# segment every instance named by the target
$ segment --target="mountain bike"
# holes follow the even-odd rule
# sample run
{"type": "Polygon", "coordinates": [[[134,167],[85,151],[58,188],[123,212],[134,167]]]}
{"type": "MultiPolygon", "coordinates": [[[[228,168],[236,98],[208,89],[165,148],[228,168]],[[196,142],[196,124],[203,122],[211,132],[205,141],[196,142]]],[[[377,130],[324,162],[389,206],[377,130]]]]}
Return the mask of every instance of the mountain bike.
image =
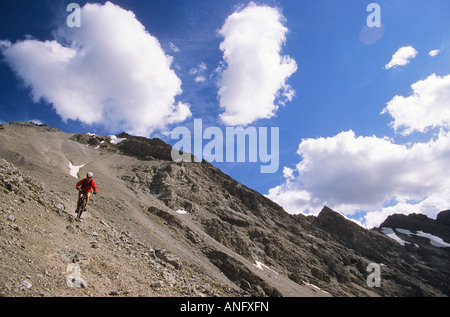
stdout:
{"type": "Polygon", "coordinates": [[[77,218],[81,218],[83,211],[85,211],[86,202],[87,198],[87,193],[80,190],[82,194],[82,197],[79,202],[76,210],[77,218]]]}

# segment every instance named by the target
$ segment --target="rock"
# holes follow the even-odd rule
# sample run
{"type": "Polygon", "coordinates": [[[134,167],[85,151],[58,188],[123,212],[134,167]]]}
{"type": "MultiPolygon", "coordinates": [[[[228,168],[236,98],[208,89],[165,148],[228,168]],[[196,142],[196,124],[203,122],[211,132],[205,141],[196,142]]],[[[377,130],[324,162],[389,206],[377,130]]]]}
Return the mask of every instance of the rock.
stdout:
{"type": "Polygon", "coordinates": [[[67,285],[70,287],[76,287],[86,289],[88,286],[86,282],[80,277],[68,277],[67,280],[67,285]]]}
{"type": "Polygon", "coordinates": [[[157,251],[155,253],[157,257],[167,263],[172,265],[173,266],[177,269],[181,269],[182,265],[181,261],[173,254],[167,250],[163,249],[159,250],[155,250],[157,251]]]}
{"type": "Polygon", "coordinates": [[[161,281],[157,281],[157,282],[152,283],[151,282],[150,287],[155,288],[159,288],[163,287],[163,285],[161,281]]]}
{"type": "Polygon", "coordinates": [[[213,264],[217,266],[230,280],[235,282],[248,292],[254,296],[260,297],[261,296],[278,297],[282,296],[280,292],[246,267],[243,263],[229,255],[221,251],[212,249],[204,249],[205,254],[213,264]]]}
{"type": "Polygon", "coordinates": [[[69,224],[66,228],[69,232],[74,233],[76,233],[76,230],[74,226],[70,224],[70,226],[69,224]]]}
{"type": "Polygon", "coordinates": [[[22,283],[22,284],[26,289],[30,289],[32,287],[32,283],[27,280],[23,280],[22,283]]]}
{"type": "Polygon", "coordinates": [[[177,279],[175,278],[173,274],[172,274],[167,271],[163,271],[163,276],[165,281],[169,286],[173,287],[177,283],[177,279]]]}
{"type": "Polygon", "coordinates": [[[150,249],[148,253],[149,253],[149,255],[152,259],[156,259],[156,253],[154,249],[150,249]]]}
{"type": "Polygon", "coordinates": [[[12,215],[8,214],[4,214],[5,219],[7,219],[9,221],[13,222],[15,221],[15,217],[12,215]]]}
{"type": "Polygon", "coordinates": [[[54,206],[57,210],[64,211],[66,209],[64,204],[61,202],[54,202],[54,206]]]}

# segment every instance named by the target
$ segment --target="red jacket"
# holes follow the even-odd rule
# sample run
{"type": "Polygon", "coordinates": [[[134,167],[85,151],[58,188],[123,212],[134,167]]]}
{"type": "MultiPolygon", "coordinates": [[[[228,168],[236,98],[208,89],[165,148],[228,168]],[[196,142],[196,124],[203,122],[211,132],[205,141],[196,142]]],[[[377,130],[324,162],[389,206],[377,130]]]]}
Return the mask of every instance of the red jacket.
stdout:
{"type": "Polygon", "coordinates": [[[81,190],[85,192],[92,192],[93,189],[95,194],[96,192],[97,194],[97,188],[95,183],[93,179],[92,178],[89,182],[88,178],[84,178],[83,180],[79,181],[76,185],[77,188],[81,187],[81,190]]]}

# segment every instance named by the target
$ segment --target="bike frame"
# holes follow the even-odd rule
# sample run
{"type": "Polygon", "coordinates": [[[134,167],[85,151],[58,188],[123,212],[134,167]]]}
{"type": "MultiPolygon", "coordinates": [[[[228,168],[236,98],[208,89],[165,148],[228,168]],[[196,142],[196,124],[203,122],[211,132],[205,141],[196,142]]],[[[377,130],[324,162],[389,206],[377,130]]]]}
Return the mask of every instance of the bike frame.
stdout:
{"type": "Polygon", "coordinates": [[[81,216],[83,212],[84,208],[86,204],[87,197],[87,193],[82,191],[81,190],[82,196],[82,197],[77,207],[77,218],[81,218],[81,216]]]}

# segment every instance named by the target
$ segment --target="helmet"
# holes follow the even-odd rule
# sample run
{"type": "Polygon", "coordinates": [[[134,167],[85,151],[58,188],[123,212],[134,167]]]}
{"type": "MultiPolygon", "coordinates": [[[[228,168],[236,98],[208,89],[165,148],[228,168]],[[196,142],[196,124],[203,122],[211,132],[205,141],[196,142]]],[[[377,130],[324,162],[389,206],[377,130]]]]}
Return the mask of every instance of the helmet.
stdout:
{"type": "Polygon", "coordinates": [[[88,178],[92,178],[93,177],[93,173],[92,172],[88,172],[87,175],[88,178]]]}

